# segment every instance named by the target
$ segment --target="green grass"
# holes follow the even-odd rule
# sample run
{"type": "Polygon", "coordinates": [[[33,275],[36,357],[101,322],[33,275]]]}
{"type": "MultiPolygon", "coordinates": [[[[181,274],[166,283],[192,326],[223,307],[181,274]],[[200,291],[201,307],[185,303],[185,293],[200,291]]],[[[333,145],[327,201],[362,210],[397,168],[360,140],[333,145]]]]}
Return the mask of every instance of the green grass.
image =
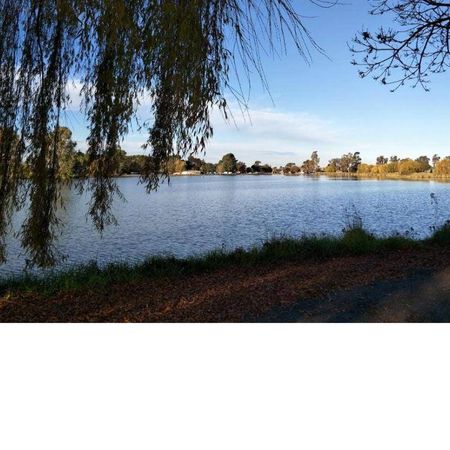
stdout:
{"type": "Polygon", "coordinates": [[[355,255],[377,254],[394,250],[417,248],[435,244],[442,245],[450,245],[450,224],[446,224],[426,240],[416,240],[400,235],[379,239],[358,226],[346,230],[341,237],[320,236],[304,237],[298,239],[288,238],[272,238],[261,246],[247,250],[239,249],[230,252],[216,251],[200,256],[183,259],[172,257],[152,257],[136,265],[117,263],[100,268],[94,263],[77,267],[45,277],[25,275],[0,281],[0,295],[17,291],[32,291],[48,295],[67,290],[81,290],[98,288],[113,283],[118,283],[149,278],[189,277],[191,275],[234,266],[248,267],[274,264],[291,261],[323,260],[328,258],[355,255]]]}

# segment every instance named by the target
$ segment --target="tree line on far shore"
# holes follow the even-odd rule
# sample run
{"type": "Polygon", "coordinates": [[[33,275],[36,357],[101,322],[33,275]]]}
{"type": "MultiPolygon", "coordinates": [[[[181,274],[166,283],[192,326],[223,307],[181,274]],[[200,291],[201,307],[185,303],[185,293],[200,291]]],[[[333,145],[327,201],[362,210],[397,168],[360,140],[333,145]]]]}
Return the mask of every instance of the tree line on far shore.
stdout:
{"type": "MultiPolygon", "coordinates": [[[[375,164],[363,163],[359,152],[349,152],[338,158],[331,159],[325,167],[320,166],[320,159],[317,151],[313,151],[310,158],[301,163],[289,162],[283,166],[275,167],[257,160],[250,165],[238,160],[233,153],[227,153],[216,163],[206,162],[202,159],[192,156],[185,160],[177,156],[169,157],[168,170],[170,174],[196,173],[205,174],[277,174],[292,175],[325,173],[330,174],[337,174],[376,175],[381,176],[389,174],[410,175],[417,173],[432,173],[438,176],[450,175],[450,156],[442,157],[435,154],[430,158],[424,154],[415,159],[409,158],[400,158],[396,156],[387,157],[381,156],[377,157],[375,164]]],[[[140,155],[126,155],[124,151],[120,165],[120,174],[140,174],[145,166],[146,156],[140,155]]]]}
{"type": "MultiPolygon", "coordinates": [[[[216,163],[211,163],[192,155],[184,159],[177,155],[169,157],[167,163],[167,170],[170,175],[189,174],[221,175],[234,174],[278,174],[291,175],[324,173],[329,174],[346,174],[380,176],[391,174],[410,175],[417,173],[431,173],[437,176],[443,176],[450,175],[450,156],[442,157],[436,154],[430,158],[424,155],[415,159],[407,158],[400,159],[396,156],[386,157],[382,155],[377,157],[375,164],[363,163],[359,152],[349,152],[338,158],[331,159],[326,166],[320,167],[320,159],[317,151],[313,151],[310,158],[301,163],[289,162],[283,166],[275,167],[257,160],[250,165],[238,160],[233,153],[227,153],[216,163]]],[[[68,128],[62,127],[59,132],[60,140],[58,147],[59,154],[59,171],[61,180],[90,177],[90,161],[86,154],[77,150],[76,144],[72,139],[72,133],[68,128]]],[[[115,153],[114,164],[116,176],[131,174],[142,175],[148,168],[151,158],[145,155],[127,155],[125,151],[120,149],[115,153]]],[[[23,165],[23,173],[25,177],[30,175],[30,167],[26,160],[23,165]]]]}

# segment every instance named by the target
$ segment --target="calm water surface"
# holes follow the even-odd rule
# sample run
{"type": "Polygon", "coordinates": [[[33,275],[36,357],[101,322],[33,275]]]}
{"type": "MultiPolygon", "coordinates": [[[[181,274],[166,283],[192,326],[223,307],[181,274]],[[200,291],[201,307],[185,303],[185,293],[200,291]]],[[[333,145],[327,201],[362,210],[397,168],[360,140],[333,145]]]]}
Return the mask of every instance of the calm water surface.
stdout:
{"type": "MultiPolygon", "coordinates": [[[[271,237],[283,235],[296,236],[304,234],[339,234],[355,212],[360,216],[366,229],[380,236],[395,233],[412,233],[414,237],[423,237],[430,233],[430,227],[442,225],[450,216],[450,184],[433,182],[342,179],[322,177],[246,176],[173,177],[170,185],[163,185],[158,192],[147,195],[136,178],[120,178],[118,184],[127,201],[116,201],[113,211],[120,225],[109,227],[101,238],[86,217],[88,197],[65,191],[66,209],[60,213],[66,223],[57,245],[68,258],[60,267],[94,260],[102,264],[113,261],[138,261],[150,255],[170,254],[182,257],[202,253],[219,248],[231,249],[256,245],[271,237]],[[432,192],[438,202],[432,202],[432,192]]],[[[8,263],[0,267],[0,276],[18,273],[23,269],[25,258],[16,239],[10,236],[8,240],[8,263]]],[[[24,214],[18,214],[13,223],[18,229],[24,214]]]]}

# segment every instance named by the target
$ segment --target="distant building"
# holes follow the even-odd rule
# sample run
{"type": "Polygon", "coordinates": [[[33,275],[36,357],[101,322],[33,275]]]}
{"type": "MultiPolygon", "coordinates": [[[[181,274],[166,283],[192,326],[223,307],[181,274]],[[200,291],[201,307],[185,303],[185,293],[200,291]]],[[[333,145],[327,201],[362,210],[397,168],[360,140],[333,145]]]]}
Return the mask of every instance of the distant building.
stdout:
{"type": "Polygon", "coordinates": [[[197,170],[186,170],[181,172],[181,175],[196,176],[201,175],[201,171],[197,170]]]}

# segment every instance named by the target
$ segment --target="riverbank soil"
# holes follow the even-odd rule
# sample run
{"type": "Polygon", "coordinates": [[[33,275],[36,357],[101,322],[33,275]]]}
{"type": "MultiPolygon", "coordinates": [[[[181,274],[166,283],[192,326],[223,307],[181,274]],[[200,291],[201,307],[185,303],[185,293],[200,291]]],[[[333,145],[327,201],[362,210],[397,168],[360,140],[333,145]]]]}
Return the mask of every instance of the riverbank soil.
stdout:
{"type": "Polygon", "coordinates": [[[226,268],[188,277],[149,279],[86,290],[70,291],[51,296],[45,296],[31,292],[9,294],[0,298],[0,321],[5,322],[450,322],[450,249],[431,246],[424,249],[402,250],[373,255],[332,258],[325,261],[280,264],[273,266],[226,268]]]}

